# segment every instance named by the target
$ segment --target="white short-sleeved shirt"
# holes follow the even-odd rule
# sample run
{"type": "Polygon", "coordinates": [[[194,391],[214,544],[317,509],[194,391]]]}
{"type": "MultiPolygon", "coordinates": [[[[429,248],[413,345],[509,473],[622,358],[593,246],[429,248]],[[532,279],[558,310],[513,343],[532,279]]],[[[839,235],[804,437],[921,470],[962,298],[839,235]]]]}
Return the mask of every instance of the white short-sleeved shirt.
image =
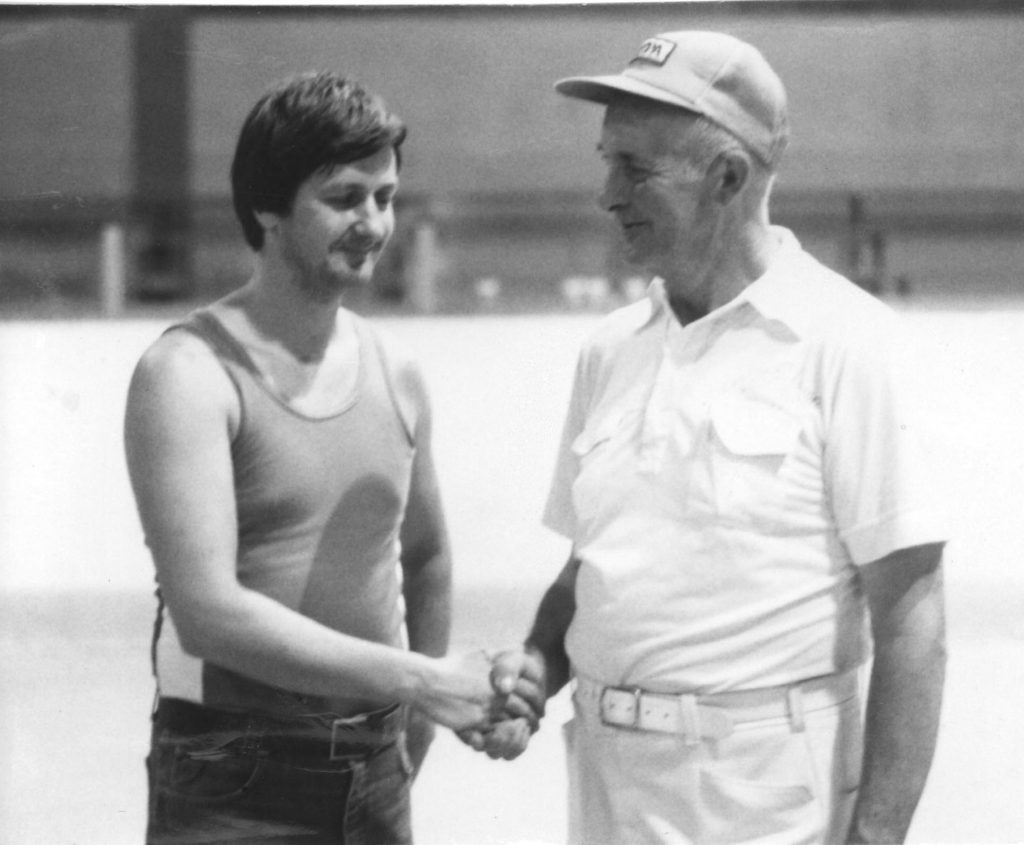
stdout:
{"type": "Polygon", "coordinates": [[[855,569],[901,548],[946,540],[932,469],[938,457],[929,452],[901,381],[906,377],[899,318],[891,309],[808,256],[788,230],[772,227],[781,243],[770,268],[737,298],[684,328],[672,314],[660,279],[652,283],[648,298],[608,316],[582,349],[545,519],[548,526],[570,538],[581,562],[576,589],[577,609],[566,640],[575,670],[603,683],[637,685],[653,690],[713,692],[781,684],[856,667],[869,653],[864,602],[855,569]]]}

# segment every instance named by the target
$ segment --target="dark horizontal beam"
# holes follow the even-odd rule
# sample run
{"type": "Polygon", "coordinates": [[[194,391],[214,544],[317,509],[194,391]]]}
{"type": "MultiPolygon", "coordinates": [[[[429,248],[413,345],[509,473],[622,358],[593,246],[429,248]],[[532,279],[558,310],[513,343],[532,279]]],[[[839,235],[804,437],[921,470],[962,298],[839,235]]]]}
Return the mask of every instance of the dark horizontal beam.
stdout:
{"type": "Polygon", "coordinates": [[[410,17],[444,15],[463,18],[515,14],[550,17],[611,14],[618,15],[628,10],[630,14],[657,16],[684,11],[765,14],[812,14],[817,15],[839,13],[868,14],[888,13],[893,14],[1024,14],[1024,0],[713,0],[702,2],[683,2],[644,2],[624,4],[620,2],[519,4],[417,3],[387,5],[363,4],[331,4],[303,6],[300,11],[286,4],[269,6],[251,5],[226,6],[208,5],[189,7],[196,16],[258,17],[275,16],[292,18],[298,15],[355,16],[401,15],[410,17]]]}
{"type": "MultiPolygon", "coordinates": [[[[190,17],[242,18],[377,17],[435,17],[482,18],[515,14],[553,19],[576,18],[582,13],[592,16],[618,16],[628,9],[631,14],[656,17],[685,10],[696,12],[720,12],[729,14],[784,15],[802,14],[820,16],[835,14],[874,15],[878,14],[909,15],[961,14],[972,16],[999,14],[1024,15],[1024,0],[720,0],[708,2],[686,2],[646,2],[625,4],[621,2],[573,3],[512,3],[504,4],[442,3],[378,5],[373,3],[292,5],[284,3],[269,5],[185,5],[180,8],[190,17]]],[[[0,4],[0,20],[15,18],[30,19],[131,19],[144,11],[145,5],[0,4]]]]}
{"type": "MultiPolygon", "coordinates": [[[[896,231],[987,232],[1024,231],[1024,190],[1004,189],[871,189],[844,191],[826,189],[776,190],[772,202],[772,216],[783,223],[822,227],[840,226],[851,220],[851,199],[858,196],[865,226],[896,231]]],[[[399,216],[407,220],[428,218],[442,225],[492,225],[497,221],[535,222],[547,228],[563,225],[572,228],[602,225],[606,217],[597,207],[593,190],[552,191],[546,192],[471,192],[440,196],[410,193],[400,196],[396,206],[399,216]]],[[[54,192],[32,197],[0,198],[0,234],[62,234],[70,236],[97,231],[104,223],[117,222],[132,226],[133,214],[126,199],[84,197],[54,192]]],[[[231,232],[237,228],[230,197],[213,195],[191,198],[190,207],[197,232],[231,232]]]]}
{"type": "Polygon", "coordinates": [[[297,15],[355,16],[384,15],[423,16],[484,17],[511,13],[554,18],[608,13],[617,16],[625,11],[637,15],[663,16],[688,11],[767,15],[822,14],[937,14],[960,13],[973,15],[992,14],[1024,14],[1024,0],[712,0],[708,2],[681,2],[642,2],[625,5],[621,2],[511,4],[429,4],[375,5],[371,3],[354,5],[307,5],[299,12],[287,5],[261,6],[191,6],[195,15],[260,16],[293,17],[297,15]]]}

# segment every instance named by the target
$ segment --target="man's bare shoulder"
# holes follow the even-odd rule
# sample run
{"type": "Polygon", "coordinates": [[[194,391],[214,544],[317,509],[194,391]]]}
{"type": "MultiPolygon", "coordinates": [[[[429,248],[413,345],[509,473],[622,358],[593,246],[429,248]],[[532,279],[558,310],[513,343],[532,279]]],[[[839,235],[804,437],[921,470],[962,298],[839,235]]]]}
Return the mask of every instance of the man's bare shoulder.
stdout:
{"type": "Polygon", "coordinates": [[[202,406],[230,410],[236,405],[234,388],[228,375],[212,349],[202,338],[184,328],[175,328],[164,333],[151,344],[140,357],[132,377],[129,401],[158,404],[173,403],[180,408],[195,408],[202,406]]]}
{"type": "Polygon", "coordinates": [[[411,438],[418,440],[420,434],[429,439],[431,411],[429,391],[423,371],[412,350],[388,330],[361,317],[355,317],[367,333],[372,336],[382,357],[382,363],[394,388],[398,409],[411,438]]]}
{"type": "Polygon", "coordinates": [[[399,389],[405,392],[419,404],[427,402],[427,388],[424,374],[413,350],[390,330],[363,318],[359,318],[365,330],[375,337],[379,348],[384,357],[384,362],[399,389]]]}

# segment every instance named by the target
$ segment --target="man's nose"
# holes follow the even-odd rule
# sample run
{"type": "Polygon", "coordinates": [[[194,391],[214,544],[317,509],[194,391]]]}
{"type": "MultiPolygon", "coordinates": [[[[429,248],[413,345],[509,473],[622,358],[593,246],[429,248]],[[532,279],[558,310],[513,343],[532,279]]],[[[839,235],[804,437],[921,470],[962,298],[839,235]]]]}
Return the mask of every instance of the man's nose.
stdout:
{"type": "Polygon", "coordinates": [[[621,173],[615,169],[610,169],[605,179],[603,187],[598,198],[598,202],[601,208],[606,211],[613,211],[621,207],[627,202],[629,195],[629,186],[627,181],[621,173]]]}
{"type": "Polygon", "coordinates": [[[388,214],[387,209],[381,209],[374,198],[369,198],[359,207],[359,215],[356,225],[359,231],[377,238],[382,238],[387,232],[388,225],[387,218],[388,214]]]}

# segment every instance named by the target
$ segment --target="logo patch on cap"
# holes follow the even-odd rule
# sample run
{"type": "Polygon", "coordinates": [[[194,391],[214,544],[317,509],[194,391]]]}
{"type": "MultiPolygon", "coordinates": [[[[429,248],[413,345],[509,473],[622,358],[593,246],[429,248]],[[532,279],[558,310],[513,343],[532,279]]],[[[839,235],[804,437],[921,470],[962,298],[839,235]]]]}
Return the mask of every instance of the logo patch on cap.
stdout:
{"type": "Polygon", "coordinates": [[[659,65],[663,65],[676,46],[674,42],[664,39],[654,37],[648,39],[643,42],[634,61],[640,60],[653,63],[659,65]]]}

